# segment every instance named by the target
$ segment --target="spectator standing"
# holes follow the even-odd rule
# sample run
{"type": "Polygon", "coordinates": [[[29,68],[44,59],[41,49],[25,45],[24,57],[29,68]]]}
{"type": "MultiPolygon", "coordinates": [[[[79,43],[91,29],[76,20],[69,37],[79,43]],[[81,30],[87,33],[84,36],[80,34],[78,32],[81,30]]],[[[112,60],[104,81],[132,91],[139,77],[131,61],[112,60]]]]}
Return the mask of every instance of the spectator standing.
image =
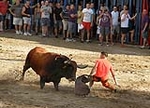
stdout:
{"type": "Polygon", "coordinates": [[[86,42],[90,42],[90,31],[93,24],[93,12],[91,8],[90,7],[90,3],[87,3],[86,6],[87,7],[82,10],[83,15],[82,13],[82,20],[83,18],[82,23],[84,27],[84,29],[82,31],[81,38],[81,42],[85,42],[84,41],[85,30],[87,33],[87,38],[86,42]]]}
{"type": "Polygon", "coordinates": [[[30,6],[30,2],[31,1],[27,0],[24,5],[22,9],[22,12],[24,24],[23,26],[24,34],[25,36],[29,35],[29,36],[33,35],[30,33],[31,25],[31,15],[30,8],[31,10],[30,6]]]}
{"type": "Polygon", "coordinates": [[[112,21],[112,27],[111,36],[110,36],[112,39],[111,39],[113,42],[113,36],[114,38],[115,36],[115,40],[118,41],[119,35],[119,21],[118,23],[119,19],[119,13],[116,6],[114,6],[113,9],[112,13],[111,11],[112,21]]]}
{"type": "Polygon", "coordinates": [[[45,6],[44,4],[41,8],[41,19],[42,31],[42,35],[43,37],[48,36],[48,27],[50,24],[50,13],[52,13],[52,9],[49,5],[49,1],[47,0],[45,2],[45,6]]]}
{"type": "Polygon", "coordinates": [[[49,5],[52,9],[52,13],[50,13],[50,20],[49,33],[50,35],[54,34],[54,21],[53,17],[54,9],[54,3],[52,2],[50,2],[49,5]]]}
{"type": "Polygon", "coordinates": [[[136,15],[131,18],[128,12],[128,9],[127,9],[123,11],[123,14],[121,14],[121,47],[124,47],[124,40],[126,36],[126,35],[129,31],[129,20],[133,20],[136,16],[138,14],[134,14],[136,15]]]}
{"type": "Polygon", "coordinates": [[[22,10],[23,4],[20,3],[20,0],[16,0],[15,4],[13,5],[12,6],[9,10],[10,12],[13,16],[13,25],[15,25],[15,30],[16,34],[22,34],[22,24],[23,26],[22,17],[22,10]]]}
{"type": "Polygon", "coordinates": [[[142,26],[141,31],[143,39],[143,46],[142,44],[141,48],[145,48],[146,45],[148,40],[148,26],[149,22],[148,11],[145,9],[144,8],[142,15],[143,13],[142,20],[142,26]]]}
{"type": "Polygon", "coordinates": [[[96,27],[95,29],[96,25],[95,27],[96,19],[96,14],[95,10],[94,3],[91,3],[90,6],[91,10],[92,8],[93,14],[93,19],[90,19],[94,22],[92,22],[93,24],[91,28],[91,36],[89,37],[93,38],[95,31],[96,27]]]}
{"type": "Polygon", "coordinates": [[[53,16],[54,20],[54,24],[55,30],[54,29],[55,33],[55,37],[58,38],[58,32],[59,34],[62,30],[62,19],[60,14],[62,13],[62,8],[60,3],[56,3],[56,5],[53,16]]]}
{"type": "Polygon", "coordinates": [[[70,6],[67,4],[65,8],[62,12],[61,14],[63,26],[63,39],[66,39],[67,35],[68,25],[69,16],[70,6]]]}
{"type": "Polygon", "coordinates": [[[106,37],[106,46],[109,46],[108,38],[110,33],[110,27],[112,27],[112,19],[110,14],[107,8],[105,7],[103,7],[102,11],[99,16],[100,20],[101,18],[100,23],[100,43],[102,46],[103,43],[103,39],[105,35],[106,37]]]}
{"type": "Polygon", "coordinates": [[[79,38],[81,38],[81,30],[83,29],[82,20],[82,6],[80,5],[79,4],[77,14],[77,18],[78,28],[79,38]]]}
{"type": "Polygon", "coordinates": [[[41,6],[38,2],[37,6],[34,11],[35,23],[35,31],[36,33],[34,34],[38,35],[39,31],[41,27],[40,28],[41,24],[40,25],[41,21],[41,6]]]}
{"type": "Polygon", "coordinates": [[[75,40],[71,38],[73,38],[72,34],[73,36],[74,30],[76,27],[77,13],[77,12],[74,5],[72,4],[71,3],[69,13],[68,26],[67,36],[66,41],[73,41],[75,40]],[[70,35],[70,40],[69,38],[70,35]]]}
{"type": "Polygon", "coordinates": [[[8,2],[10,1],[6,2],[8,3],[8,7],[7,12],[5,16],[4,26],[5,30],[10,29],[11,29],[11,15],[9,9],[12,5],[8,2]]]}
{"type": "Polygon", "coordinates": [[[4,28],[3,25],[4,25],[5,17],[6,14],[8,9],[8,1],[7,0],[4,0],[0,1],[0,32],[2,32],[4,28]]]}

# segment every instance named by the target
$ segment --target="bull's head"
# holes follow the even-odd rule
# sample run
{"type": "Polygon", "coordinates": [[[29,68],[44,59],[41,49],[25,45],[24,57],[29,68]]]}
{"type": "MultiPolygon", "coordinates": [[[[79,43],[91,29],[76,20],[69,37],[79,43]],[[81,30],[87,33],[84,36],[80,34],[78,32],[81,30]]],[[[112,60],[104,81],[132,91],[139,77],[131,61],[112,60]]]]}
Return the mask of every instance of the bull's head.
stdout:
{"type": "Polygon", "coordinates": [[[56,65],[58,69],[59,73],[60,71],[61,76],[62,76],[69,80],[70,81],[75,81],[76,77],[77,65],[75,61],[73,61],[67,57],[63,55],[59,55],[61,56],[57,56],[55,59],[56,65]]]}

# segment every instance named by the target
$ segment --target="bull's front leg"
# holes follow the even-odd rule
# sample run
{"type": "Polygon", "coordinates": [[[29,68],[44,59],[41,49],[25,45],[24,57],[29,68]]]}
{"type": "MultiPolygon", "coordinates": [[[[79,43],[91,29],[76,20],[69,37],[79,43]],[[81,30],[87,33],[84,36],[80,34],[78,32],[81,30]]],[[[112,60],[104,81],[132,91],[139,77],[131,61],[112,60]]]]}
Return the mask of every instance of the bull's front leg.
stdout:
{"type": "Polygon", "coordinates": [[[60,78],[59,80],[53,82],[54,84],[55,90],[58,91],[59,91],[58,86],[60,82],[60,78]]]}
{"type": "Polygon", "coordinates": [[[45,85],[45,78],[44,77],[40,77],[40,88],[43,89],[45,85]]]}

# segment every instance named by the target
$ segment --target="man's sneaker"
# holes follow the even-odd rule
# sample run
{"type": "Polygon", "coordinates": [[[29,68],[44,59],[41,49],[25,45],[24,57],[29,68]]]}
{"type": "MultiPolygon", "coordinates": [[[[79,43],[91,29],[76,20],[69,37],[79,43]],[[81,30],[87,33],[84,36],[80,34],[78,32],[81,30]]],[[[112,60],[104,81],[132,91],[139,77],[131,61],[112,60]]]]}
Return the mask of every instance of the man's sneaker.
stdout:
{"type": "Polygon", "coordinates": [[[25,31],[24,35],[27,36],[27,33],[25,31]]]}
{"type": "Polygon", "coordinates": [[[97,44],[100,46],[103,46],[103,44],[101,43],[97,44]]]}
{"type": "Polygon", "coordinates": [[[31,36],[32,34],[31,35],[28,31],[27,34],[27,35],[31,36]]]}
{"type": "Polygon", "coordinates": [[[89,41],[91,40],[86,40],[87,43],[91,42],[89,41]]]}
{"type": "Polygon", "coordinates": [[[23,34],[22,31],[19,31],[19,34],[22,35],[23,34]]]}
{"type": "Polygon", "coordinates": [[[19,35],[19,31],[16,31],[16,34],[19,35]]]}
{"type": "Polygon", "coordinates": [[[65,41],[67,42],[71,42],[72,40],[68,38],[66,38],[65,41]]]}
{"type": "Polygon", "coordinates": [[[146,47],[144,46],[139,47],[142,49],[143,49],[146,47]]]}
{"type": "Polygon", "coordinates": [[[107,48],[109,45],[109,43],[106,43],[107,48]]]}
{"type": "Polygon", "coordinates": [[[72,42],[76,42],[76,40],[75,39],[71,39],[72,42]]]}

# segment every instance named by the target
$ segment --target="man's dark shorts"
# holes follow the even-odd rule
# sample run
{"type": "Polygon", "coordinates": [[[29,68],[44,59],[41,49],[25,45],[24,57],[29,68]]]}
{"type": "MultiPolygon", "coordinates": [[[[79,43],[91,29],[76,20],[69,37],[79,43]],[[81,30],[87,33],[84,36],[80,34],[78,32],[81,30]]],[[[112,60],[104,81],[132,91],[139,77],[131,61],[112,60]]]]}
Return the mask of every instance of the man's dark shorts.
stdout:
{"type": "Polygon", "coordinates": [[[50,19],[48,18],[41,18],[41,26],[49,26],[50,24],[50,19]]]}

